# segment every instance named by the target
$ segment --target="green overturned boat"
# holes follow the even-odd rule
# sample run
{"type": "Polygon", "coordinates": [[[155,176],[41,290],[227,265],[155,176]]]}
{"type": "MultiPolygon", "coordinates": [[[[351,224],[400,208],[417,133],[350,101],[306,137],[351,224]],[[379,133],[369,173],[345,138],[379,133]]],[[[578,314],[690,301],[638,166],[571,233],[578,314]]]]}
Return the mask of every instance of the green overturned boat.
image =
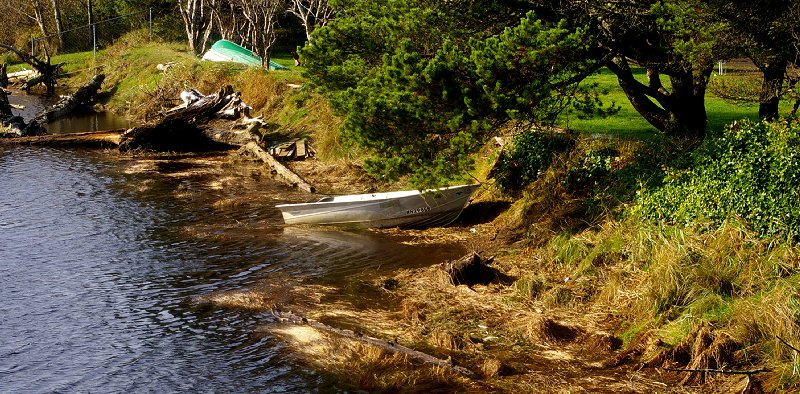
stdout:
{"type": "MultiPolygon", "coordinates": [[[[262,67],[262,59],[251,51],[233,42],[224,39],[218,41],[203,55],[202,59],[211,61],[226,62],[233,62],[255,67],[262,67]]],[[[289,68],[270,60],[269,65],[269,70],[287,70],[289,68]]]]}

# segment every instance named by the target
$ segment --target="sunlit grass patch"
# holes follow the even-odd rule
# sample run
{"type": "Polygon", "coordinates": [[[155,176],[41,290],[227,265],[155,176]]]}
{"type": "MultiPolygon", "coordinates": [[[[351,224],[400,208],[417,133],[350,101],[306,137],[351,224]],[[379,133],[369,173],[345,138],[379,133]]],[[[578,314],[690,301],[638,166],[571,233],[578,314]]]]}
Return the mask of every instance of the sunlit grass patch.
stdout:
{"type": "MultiPolygon", "coordinates": [[[[603,69],[587,79],[585,83],[596,83],[599,90],[604,91],[603,100],[608,103],[612,102],[620,107],[620,111],[616,115],[606,118],[579,119],[575,117],[565,116],[560,120],[559,124],[565,127],[583,134],[614,136],[621,138],[647,139],[658,133],[656,129],[645,120],[633,107],[624,93],[619,86],[616,76],[607,69],[603,69]]],[[[758,120],[758,102],[743,102],[735,103],[715,95],[712,88],[706,93],[705,103],[708,120],[708,130],[719,130],[732,121],[744,119],[758,120]]],[[[712,85],[723,80],[733,80],[741,77],[733,74],[720,76],[715,74],[710,82],[712,85]]],[[[642,67],[633,67],[634,74],[640,81],[644,81],[645,71],[642,67]]],[[[783,99],[781,106],[781,113],[786,114],[790,111],[791,103],[783,99]]],[[[669,78],[662,77],[665,87],[669,88],[669,78]]],[[[746,78],[760,80],[760,75],[746,76],[746,78]]]]}

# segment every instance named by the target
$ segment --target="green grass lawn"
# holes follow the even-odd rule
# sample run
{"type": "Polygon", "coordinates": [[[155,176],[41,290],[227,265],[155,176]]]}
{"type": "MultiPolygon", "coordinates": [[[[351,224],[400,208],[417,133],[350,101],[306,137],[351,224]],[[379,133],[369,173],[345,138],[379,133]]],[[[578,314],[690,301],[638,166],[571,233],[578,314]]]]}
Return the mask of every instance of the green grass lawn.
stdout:
{"type": "MultiPolygon", "coordinates": [[[[618,113],[608,118],[579,119],[574,115],[564,115],[559,121],[559,125],[585,134],[606,135],[628,139],[648,139],[658,132],[634,109],[619,86],[615,75],[606,68],[587,79],[586,83],[594,83],[605,93],[602,97],[605,103],[613,103],[621,108],[618,113]]],[[[757,119],[758,105],[753,103],[745,104],[737,104],[726,101],[709,92],[706,97],[706,106],[709,130],[718,129],[735,120],[744,119],[757,119]]],[[[126,55],[125,64],[141,63],[150,65],[182,59],[187,60],[193,56],[187,53],[184,45],[177,43],[172,44],[146,45],[130,50],[126,55]]],[[[97,61],[92,51],[56,55],[51,59],[52,63],[64,63],[64,72],[71,73],[83,71],[89,73],[95,67],[104,65],[111,57],[119,55],[102,50],[97,53],[97,61]]],[[[296,83],[302,82],[300,68],[295,67],[290,50],[280,49],[273,52],[271,60],[288,67],[289,71],[275,71],[272,76],[281,81],[296,83]]],[[[30,67],[9,54],[3,54],[0,60],[9,62],[9,72],[15,72],[30,67]]],[[[644,68],[634,68],[634,73],[640,80],[644,80],[645,72],[644,68]]],[[[136,78],[125,78],[138,84],[151,85],[156,83],[152,80],[141,81],[136,78]]],[[[781,108],[786,114],[790,109],[791,103],[784,99],[781,108]]],[[[733,74],[720,76],[715,74],[711,78],[736,78],[733,74]]],[[[142,71],[133,68],[128,72],[136,74],[142,71]]],[[[669,79],[663,78],[665,86],[669,88],[669,79]]],[[[233,70],[236,65],[229,65],[233,70]]]]}
{"type": "MultiPolygon", "coordinates": [[[[65,54],[61,54],[51,57],[51,64],[64,63],[63,71],[67,73],[74,72],[87,67],[91,65],[94,55],[92,51],[85,52],[81,52],[65,54]]],[[[20,71],[31,68],[28,64],[20,61],[16,55],[8,54],[0,58],[0,63],[5,61],[9,63],[8,73],[20,71]]]]}
{"type": "MultiPolygon", "coordinates": [[[[103,65],[107,61],[106,50],[97,51],[95,62],[95,53],[91,51],[80,52],[56,55],[51,58],[51,64],[65,63],[62,69],[66,74],[86,70],[103,65]]],[[[156,46],[154,51],[152,46],[146,46],[131,51],[134,55],[147,60],[147,63],[165,63],[173,60],[177,52],[181,58],[186,56],[185,52],[168,44],[170,50],[164,51],[164,46],[156,46]]],[[[297,80],[301,78],[299,70],[294,65],[294,61],[289,51],[277,51],[272,54],[271,60],[289,68],[289,70],[277,72],[276,76],[286,80],[297,80]]],[[[0,63],[7,62],[9,66],[8,71],[10,73],[30,69],[29,65],[19,60],[16,55],[10,53],[0,56],[0,63]]],[[[181,49],[184,45],[178,45],[181,49]]]]}
{"type": "MultiPolygon", "coordinates": [[[[588,79],[587,83],[597,83],[600,90],[608,92],[603,97],[604,102],[609,103],[613,102],[620,107],[620,112],[608,118],[580,119],[565,116],[560,121],[561,126],[586,134],[607,134],[622,138],[639,139],[644,139],[648,138],[657,132],[632,106],[618,84],[616,76],[610,70],[604,69],[588,79]]],[[[712,130],[721,128],[734,120],[758,118],[758,104],[737,104],[726,101],[709,92],[706,96],[706,107],[708,119],[708,128],[712,130]]],[[[635,68],[634,72],[639,80],[644,80],[645,71],[641,68],[635,68]]],[[[784,100],[781,108],[787,112],[791,104],[784,100]]],[[[712,78],[727,78],[727,75],[719,76],[715,74],[712,78]]],[[[665,87],[669,81],[665,79],[665,87]]]]}

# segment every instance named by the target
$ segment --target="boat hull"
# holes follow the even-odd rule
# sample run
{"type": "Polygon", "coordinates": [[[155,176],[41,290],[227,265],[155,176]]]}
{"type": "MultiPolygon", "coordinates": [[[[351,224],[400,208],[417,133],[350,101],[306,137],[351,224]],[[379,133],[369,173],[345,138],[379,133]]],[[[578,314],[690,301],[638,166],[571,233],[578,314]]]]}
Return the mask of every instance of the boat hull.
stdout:
{"type": "MultiPolygon", "coordinates": [[[[262,67],[262,59],[251,51],[232,42],[225,40],[218,40],[202,57],[203,60],[222,62],[231,62],[238,63],[253,67],[262,67]]],[[[288,68],[273,61],[269,61],[269,70],[287,70],[288,68]]]]}
{"type": "Polygon", "coordinates": [[[355,195],[335,197],[327,201],[299,204],[284,204],[276,206],[281,212],[286,224],[314,224],[382,228],[386,227],[419,228],[442,226],[449,224],[459,216],[470,197],[479,184],[458,186],[424,191],[409,191],[355,195]]]}

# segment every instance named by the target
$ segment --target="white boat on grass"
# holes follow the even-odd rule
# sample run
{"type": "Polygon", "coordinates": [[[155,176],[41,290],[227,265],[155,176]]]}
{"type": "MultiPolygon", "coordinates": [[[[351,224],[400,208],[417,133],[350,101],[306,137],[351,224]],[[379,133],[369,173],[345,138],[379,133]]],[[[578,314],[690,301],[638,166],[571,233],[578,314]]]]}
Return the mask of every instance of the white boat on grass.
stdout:
{"type": "Polygon", "coordinates": [[[294,204],[283,204],[275,206],[281,211],[285,224],[314,224],[365,227],[386,227],[421,228],[447,225],[454,221],[460,214],[479,184],[471,184],[421,191],[415,190],[327,197],[317,202],[294,204]]]}

